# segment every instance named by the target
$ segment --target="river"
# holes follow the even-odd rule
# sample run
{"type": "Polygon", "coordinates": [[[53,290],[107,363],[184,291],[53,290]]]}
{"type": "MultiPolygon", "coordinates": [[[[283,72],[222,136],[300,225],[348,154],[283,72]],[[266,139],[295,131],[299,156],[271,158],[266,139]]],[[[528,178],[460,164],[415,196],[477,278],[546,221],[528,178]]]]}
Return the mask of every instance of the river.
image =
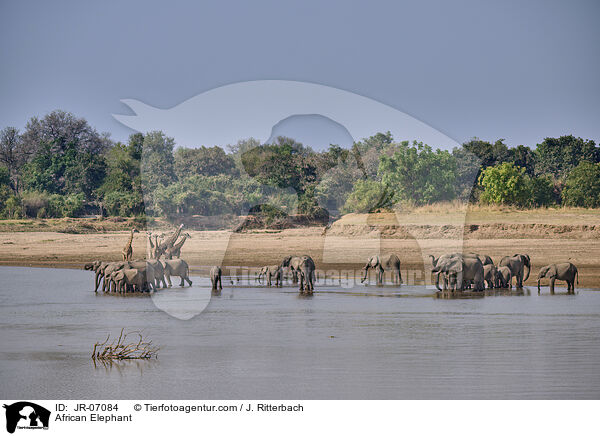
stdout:
{"type": "MultiPolygon", "coordinates": [[[[337,286],[317,286],[314,297],[299,297],[295,287],[234,286],[224,277],[222,294],[213,296],[204,312],[186,321],[162,312],[147,295],[121,297],[93,292],[93,272],[78,270],[14,267],[0,267],[0,390],[5,398],[57,399],[423,399],[600,399],[600,291],[578,289],[577,295],[566,295],[566,290],[558,287],[556,295],[549,295],[548,289],[526,288],[522,294],[487,296],[483,298],[439,299],[422,286],[380,287],[358,285],[348,289],[337,286]],[[96,363],[90,358],[93,343],[104,340],[108,334],[118,334],[121,328],[143,331],[160,349],[157,359],[106,364],[96,363]]],[[[193,276],[194,286],[185,291],[200,294],[208,279],[193,276]]],[[[176,290],[158,291],[165,295],[176,290]]]]}

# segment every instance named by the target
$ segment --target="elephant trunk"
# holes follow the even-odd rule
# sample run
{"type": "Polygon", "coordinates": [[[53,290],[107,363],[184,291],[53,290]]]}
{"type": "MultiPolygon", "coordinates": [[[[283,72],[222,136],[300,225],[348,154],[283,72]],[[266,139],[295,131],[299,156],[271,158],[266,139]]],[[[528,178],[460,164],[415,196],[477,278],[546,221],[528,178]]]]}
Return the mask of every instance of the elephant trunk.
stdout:
{"type": "Polygon", "coordinates": [[[436,288],[440,291],[442,291],[442,290],[439,285],[439,278],[441,271],[440,273],[439,271],[435,273],[436,277],[436,281],[435,284],[436,288]]]}
{"type": "Polygon", "coordinates": [[[364,268],[364,275],[361,279],[361,283],[362,283],[367,279],[368,273],[368,267],[364,267],[363,270],[364,268]]]}

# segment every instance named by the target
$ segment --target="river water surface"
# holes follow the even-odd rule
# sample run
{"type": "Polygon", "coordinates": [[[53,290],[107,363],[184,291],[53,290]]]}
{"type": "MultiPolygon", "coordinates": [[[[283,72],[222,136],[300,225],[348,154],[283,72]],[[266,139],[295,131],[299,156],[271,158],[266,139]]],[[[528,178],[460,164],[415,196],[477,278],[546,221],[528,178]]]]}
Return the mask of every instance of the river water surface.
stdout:
{"type": "MultiPolygon", "coordinates": [[[[0,267],[0,391],[4,398],[57,399],[401,399],[572,399],[577,398],[600,399],[600,291],[579,290],[577,295],[566,295],[564,287],[551,296],[543,287],[541,296],[533,286],[520,295],[445,300],[433,298],[432,292],[419,285],[395,288],[320,286],[312,298],[299,297],[295,288],[233,287],[225,277],[222,295],[213,296],[205,312],[185,322],[160,311],[148,296],[123,297],[93,293],[93,273],[77,270],[0,267]],[[93,343],[104,340],[109,333],[118,334],[121,328],[141,330],[161,349],[157,360],[124,362],[111,365],[94,364],[90,357],[93,343]]],[[[207,279],[193,277],[194,289],[207,284],[207,279]]]]}

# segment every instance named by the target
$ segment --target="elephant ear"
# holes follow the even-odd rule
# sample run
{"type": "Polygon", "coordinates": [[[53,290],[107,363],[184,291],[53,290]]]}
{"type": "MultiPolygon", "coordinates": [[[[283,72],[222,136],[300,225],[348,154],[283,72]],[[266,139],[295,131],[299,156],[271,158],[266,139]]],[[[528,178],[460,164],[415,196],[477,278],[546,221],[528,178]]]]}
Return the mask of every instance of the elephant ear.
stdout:
{"type": "Polygon", "coordinates": [[[462,259],[454,259],[450,262],[448,270],[449,271],[457,273],[461,273],[463,270],[463,263],[462,259]]]}
{"type": "Polygon", "coordinates": [[[552,265],[549,269],[549,278],[552,278],[557,276],[557,270],[556,265],[552,265]]]}

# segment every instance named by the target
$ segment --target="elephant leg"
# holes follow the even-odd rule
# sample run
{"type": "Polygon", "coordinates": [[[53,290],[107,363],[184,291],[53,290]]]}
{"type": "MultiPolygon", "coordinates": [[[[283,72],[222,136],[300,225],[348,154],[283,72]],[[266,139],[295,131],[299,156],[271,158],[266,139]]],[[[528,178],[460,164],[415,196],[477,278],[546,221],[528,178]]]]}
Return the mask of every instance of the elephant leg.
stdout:
{"type": "Polygon", "coordinates": [[[178,286],[183,287],[184,287],[185,283],[184,278],[186,276],[182,275],[180,277],[180,285],[178,286]]]}
{"type": "Polygon", "coordinates": [[[550,281],[550,293],[552,294],[556,293],[554,291],[555,278],[551,278],[550,281]]]}
{"type": "Polygon", "coordinates": [[[171,280],[170,275],[166,270],[165,272],[165,278],[168,284],[167,286],[168,288],[172,287],[172,283],[171,280]]]}
{"type": "MultiPolygon", "coordinates": [[[[222,279],[220,275],[218,278],[219,291],[220,290],[222,290],[222,279]]],[[[191,286],[191,281],[190,284],[191,286]]]]}
{"type": "Polygon", "coordinates": [[[297,284],[298,282],[298,274],[296,270],[292,270],[292,282],[293,284],[297,284]]]}

